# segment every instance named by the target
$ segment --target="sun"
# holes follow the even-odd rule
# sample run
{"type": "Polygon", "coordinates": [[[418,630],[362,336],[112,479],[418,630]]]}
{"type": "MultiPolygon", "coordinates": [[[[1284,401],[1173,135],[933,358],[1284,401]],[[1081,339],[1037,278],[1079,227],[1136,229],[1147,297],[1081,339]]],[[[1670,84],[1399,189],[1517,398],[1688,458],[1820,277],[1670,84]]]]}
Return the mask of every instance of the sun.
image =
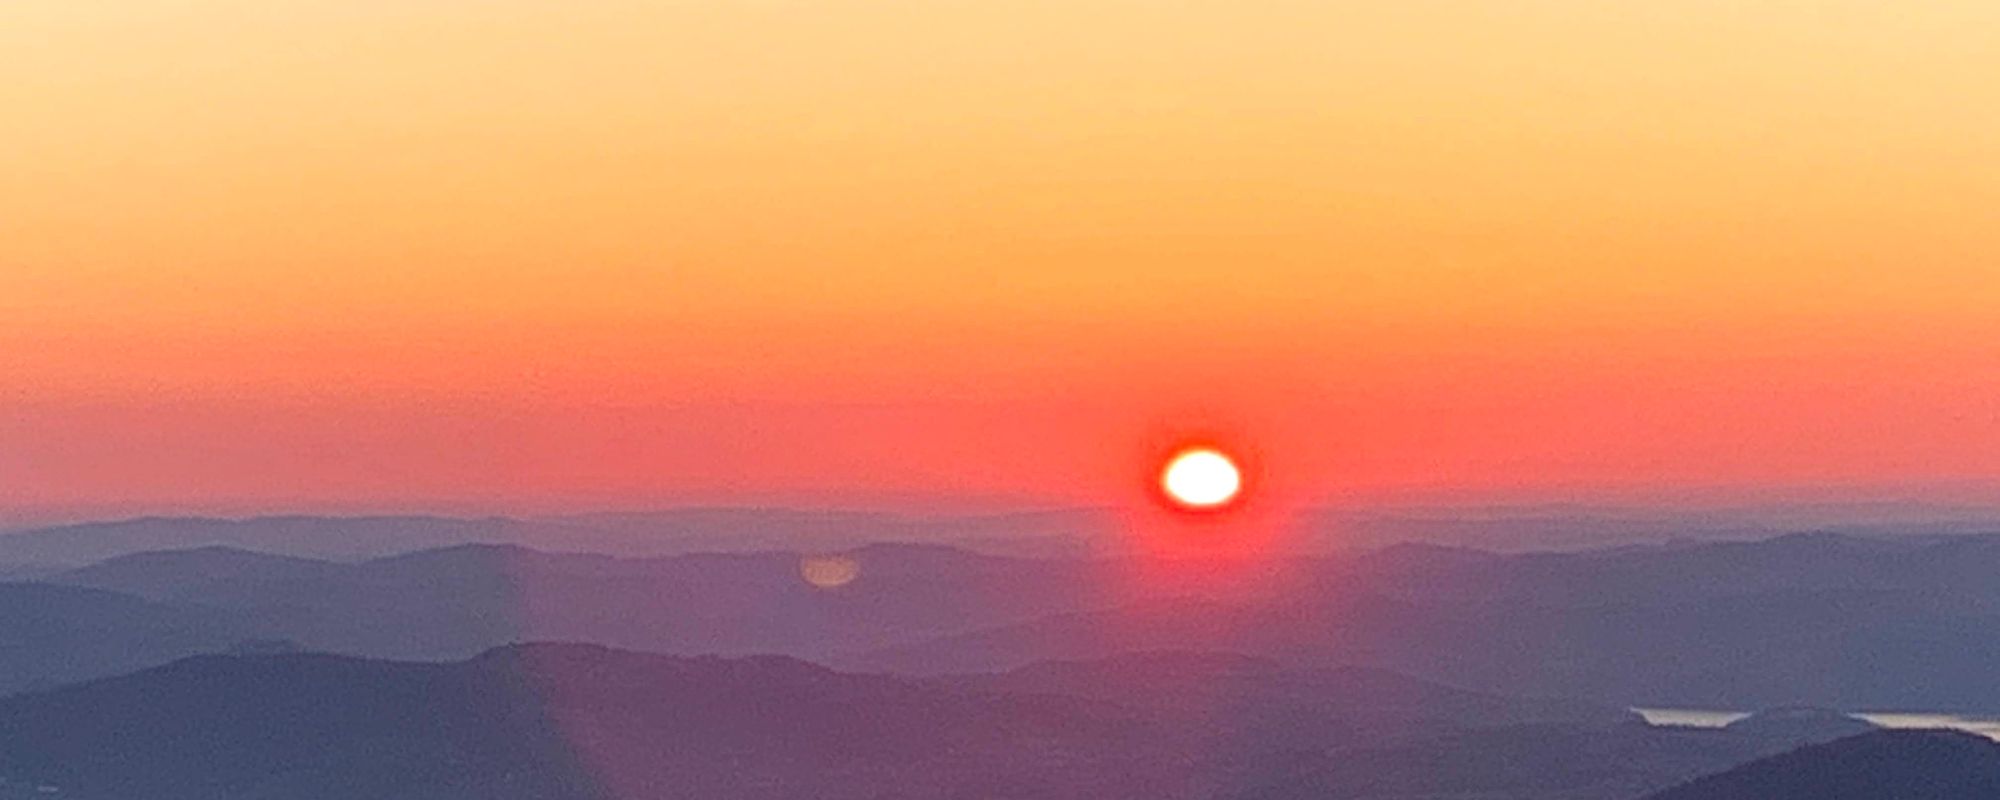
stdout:
{"type": "Polygon", "coordinates": [[[1167,497],[1182,507],[1197,510],[1211,510],[1226,506],[1238,497],[1242,488],[1242,474],[1235,461],[1223,452],[1210,448],[1192,448],[1177,452],[1166,464],[1160,475],[1160,484],[1167,497]]]}

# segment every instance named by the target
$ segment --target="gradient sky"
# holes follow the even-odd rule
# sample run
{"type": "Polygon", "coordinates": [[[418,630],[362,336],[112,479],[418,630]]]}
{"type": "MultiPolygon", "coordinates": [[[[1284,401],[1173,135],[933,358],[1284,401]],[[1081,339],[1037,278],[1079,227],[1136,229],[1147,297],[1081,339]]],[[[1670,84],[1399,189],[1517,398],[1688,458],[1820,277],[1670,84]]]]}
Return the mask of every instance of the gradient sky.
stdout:
{"type": "Polygon", "coordinates": [[[359,0],[11,0],[0,6],[0,515],[52,508],[553,508],[661,502],[970,496],[1127,503],[1161,442],[1209,434],[1254,450],[1272,493],[1297,500],[1416,490],[1560,496],[1705,487],[1993,485],[2000,473],[2000,26],[1995,2],[1473,0],[1388,2],[1026,0],[1022,2],[359,0]]]}

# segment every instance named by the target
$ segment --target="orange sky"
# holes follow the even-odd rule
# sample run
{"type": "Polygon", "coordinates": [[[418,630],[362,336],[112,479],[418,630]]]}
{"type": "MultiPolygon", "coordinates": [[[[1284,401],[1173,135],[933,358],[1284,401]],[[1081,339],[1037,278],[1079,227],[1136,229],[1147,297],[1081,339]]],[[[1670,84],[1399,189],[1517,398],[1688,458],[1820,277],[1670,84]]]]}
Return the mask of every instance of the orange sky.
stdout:
{"type": "Polygon", "coordinates": [[[446,503],[528,508],[698,500],[957,494],[1126,503],[1136,462],[1161,438],[1219,430],[1253,443],[1286,498],[1348,497],[1412,487],[1566,495],[1583,487],[1926,485],[2000,479],[2000,80],[2000,4],[1973,3],[1470,0],[1384,3],[1031,0],[1027,2],[358,0],[15,0],[0,6],[0,511],[50,507],[399,507],[446,503]]]}

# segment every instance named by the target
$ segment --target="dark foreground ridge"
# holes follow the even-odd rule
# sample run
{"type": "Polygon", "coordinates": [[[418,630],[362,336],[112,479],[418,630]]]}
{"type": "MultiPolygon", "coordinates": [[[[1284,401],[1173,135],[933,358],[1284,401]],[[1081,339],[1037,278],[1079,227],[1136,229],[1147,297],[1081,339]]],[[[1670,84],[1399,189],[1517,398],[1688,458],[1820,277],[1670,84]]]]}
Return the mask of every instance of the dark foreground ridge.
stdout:
{"type": "Polygon", "coordinates": [[[2000,744],[1971,734],[1949,731],[1879,731],[1764,759],[1651,796],[1648,800],[1983,800],[2000,797],[2000,744]]]}
{"type": "Polygon", "coordinates": [[[1063,699],[1027,696],[988,697],[884,677],[839,674],[792,658],[671,658],[582,645],[534,645],[503,648],[464,662],[432,664],[376,661],[321,655],[192,658],[151,671],[0,701],[0,774],[13,783],[55,786],[61,798],[174,800],[388,798],[700,798],[865,797],[882,787],[922,787],[947,778],[963,789],[1000,792],[1017,781],[1077,780],[1073,763],[1106,777],[1118,776],[1116,758],[1135,753],[1136,722],[1114,709],[1063,699]]]}

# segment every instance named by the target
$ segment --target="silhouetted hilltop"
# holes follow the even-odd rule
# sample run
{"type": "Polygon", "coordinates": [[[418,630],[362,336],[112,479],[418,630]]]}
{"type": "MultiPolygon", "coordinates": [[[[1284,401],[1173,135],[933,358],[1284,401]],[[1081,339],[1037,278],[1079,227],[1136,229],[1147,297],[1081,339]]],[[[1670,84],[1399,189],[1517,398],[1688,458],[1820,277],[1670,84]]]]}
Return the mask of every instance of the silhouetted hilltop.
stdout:
{"type": "Polygon", "coordinates": [[[1981,800],[2000,796],[2000,743],[1969,734],[1946,731],[1878,731],[1763,759],[1650,796],[1647,800],[1981,800]]]}

